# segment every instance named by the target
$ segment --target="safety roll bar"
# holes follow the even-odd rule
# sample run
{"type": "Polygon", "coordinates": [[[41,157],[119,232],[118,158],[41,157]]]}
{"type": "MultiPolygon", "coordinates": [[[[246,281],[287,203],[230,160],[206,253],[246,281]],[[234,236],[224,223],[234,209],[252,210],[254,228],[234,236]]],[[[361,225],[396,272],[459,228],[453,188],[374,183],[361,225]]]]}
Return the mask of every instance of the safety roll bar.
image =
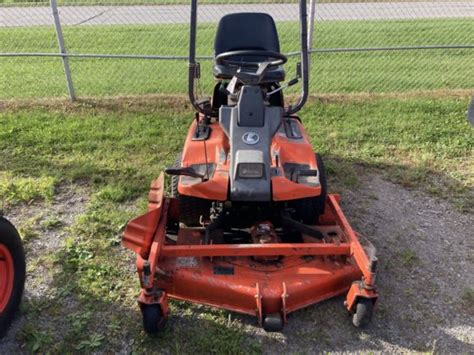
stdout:
{"type": "MultiPolygon", "coordinates": [[[[307,15],[307,9],[306,0],[300,0],[299,5],[300,30],[301,56],[301,76],[302,82],[301,93],[298,101],[295,105],[291,105],[285,108],[285,115],[290,115],[299,111],[304,105],[308,97],[309,81],[309,75],[308,42],[307,15]]],[[[191,0],[190,32],[189,47],[189,60],[188,83],[188,95],[192,105],[197,111],[207,115],[211,115],[203,105],[199,105],[199,101],[196,97],[195,92],[195,79],[200,78],[200,68],[199,64],[196,60],[196,41],[198,5],[198,0],[191,0]]]]}

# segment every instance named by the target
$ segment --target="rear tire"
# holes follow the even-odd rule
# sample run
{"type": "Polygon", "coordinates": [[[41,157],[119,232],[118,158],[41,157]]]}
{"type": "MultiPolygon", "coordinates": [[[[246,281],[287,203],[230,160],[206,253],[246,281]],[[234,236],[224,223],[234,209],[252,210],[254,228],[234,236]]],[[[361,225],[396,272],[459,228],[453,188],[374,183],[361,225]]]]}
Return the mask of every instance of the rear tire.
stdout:
{"type": "Polygon", "coordinates": [[[320,215],[324,214],[327,195],[328,189],[327,184],[326,173],[324,163],[321,156],[317,153],[315,155],[317,163],[318,169],[319,178],[321,189],[321,194],[315,197],[311,197],[293,201],[290,203],[290,207],[294,209],[295,211],[292,217],[297,220],[309,225],[313,225],[317,223],[320,215]]]}
{"type": "Polygon", "coordinates": [[[21,302],[24,286],[26,274],[25,258],[24,251],[20,236],[12,224],[5,219],[0,217],[0,338],[5,335],[21,302]]]}
{"type": "MultiPolygon", "coordinates": [[[[171,195],[178,200],[179,212],[179,222],[183,223],[187,226],[200,226],[200,221],[202,215],[205,220],[209,219],[211,204],[210,200],[203,199],[190,196],[180,195],[178,191],[179,176],[173,175],[171,182],[171,195]]],[[[182,152],[177,155],[174,166],[176,168],[181,168],[182,152]]]]}

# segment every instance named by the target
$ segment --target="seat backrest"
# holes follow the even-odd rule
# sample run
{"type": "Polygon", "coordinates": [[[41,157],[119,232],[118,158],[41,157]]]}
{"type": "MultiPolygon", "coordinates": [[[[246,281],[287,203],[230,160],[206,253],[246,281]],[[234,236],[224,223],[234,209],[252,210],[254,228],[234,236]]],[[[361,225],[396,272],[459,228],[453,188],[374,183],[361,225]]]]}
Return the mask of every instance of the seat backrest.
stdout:
{"type": "Polygon", "coordinates": [[[218,25],[214,48],[216,55],[229,51],[250,49],[248,50],[263,50],[276,52],[280,52],[279,40],[274,20],[270,15],[263,13],[236,13],[223,16],[218,25]]]}

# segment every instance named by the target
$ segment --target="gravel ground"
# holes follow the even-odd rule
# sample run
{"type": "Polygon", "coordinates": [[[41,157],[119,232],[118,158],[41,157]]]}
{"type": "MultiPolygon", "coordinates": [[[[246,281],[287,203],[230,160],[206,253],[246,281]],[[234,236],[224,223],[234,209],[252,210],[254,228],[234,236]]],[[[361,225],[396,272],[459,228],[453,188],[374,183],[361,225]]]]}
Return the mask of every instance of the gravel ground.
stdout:
{"type": "MultiPolygon", "coordinates": [[[[50,297],[54,292],[51,285],[52,281],[49,273],[42,264],[42,258],[49,255],[54,251],[62,247],[68,229],[73,223],[76,217],[85,212],[87,202],[89,194],[87,189],[77,185],[60,187],[56,193],[53,201],[46,203],[34,203],[30,205],[24,205],[5,211],[5,216],[19,229],[28,225],[28,230],[33,230],[36,234],[24,242],[27,265],[27,276],[24,297],[29,300],[46,298],[50,297]],[[54,221],[54,227],[49,221],[54,221]]],[[[23,325],[26,317],[21,314],[15,321],[6,337],[0,341],[0,353],[7,354],[19,353],[22,345],[16,341],[16,335],[23,325]]]]}
{"type": "MultiPolygon", "coordinates": [[[[355,329],[342,304],[343,298],[339,297],[291,314],[288,324],[282,333],[266,333],[255,326],[255,320],[251,317],[231,315],[243,323],[249,336],[258,339],[266,353],[300,352],[307,353],[330,351],[365,352],[401,352],[474,353],[474,306],[463,301],[463,293],[474,284],[473,240],[474,230],[473,215],[459,213],[448,203],[386,181],[375,175],[360,178],[364,181],[361,186],[342,193],[343,208],[354,228],[365,235],[377,248],[379,261],[378,282],[380,296],[373,323],[365,330],[355,329]]],[[[27,244],[28,260],[30,264],[59,245],[67,233],[67,226],[71,224],[76,216],[84,212],[87,191],[64,188],[51,204],[18,207],[6,215],[19,226],[26,217],[40,215],[40,221],[48,216],[55,215],[61,220],[61,227],[32,239],[27,244]]],[[[25,297],[47,297],[49,284],[47,279],[28,276],[25,297]]],[[[1,353],[18,352],[19,348],[15,335],[22,323],[22,315],[15,323],[8,336],[0,342],[1,353]]]]}
{"type": "Polygon", "coordinates": [[[474,353],[474,313],[471,305],[463,304],[462,296],[466,288],[474,285],[473,241],[474,231],[473,215],[458,213],[451,205],[421,193],[407,190],[398,185],[387,182],[375,175],[362,179],[366,182],[361,187],[342,193],[342,207],[354,228],[365,235],[376,247],[379,260],[378,289],[380,295],[373,322],[366,330],[360,330],[353,327],[350,318],[342,307],[343,298],[336,298],[290,315],[289,323],[282,334],[269,336],[260,331],[268,353],[338,351],[365,352],[369,351],[392,352],[430,351],[438,353],[474,353]]]}

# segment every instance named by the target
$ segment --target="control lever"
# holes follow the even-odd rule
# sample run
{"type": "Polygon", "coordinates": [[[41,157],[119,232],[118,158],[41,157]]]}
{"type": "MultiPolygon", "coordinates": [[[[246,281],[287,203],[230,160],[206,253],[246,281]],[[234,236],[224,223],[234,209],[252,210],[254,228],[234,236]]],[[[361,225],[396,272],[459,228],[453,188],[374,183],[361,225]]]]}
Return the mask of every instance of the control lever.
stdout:
{"type": "Polygon", "coordinates": [[[269,97],[275,93],[276,93],[288,87],[295,85],[299,80],[299,78],[294,78],[287,83],[272,91],[266,94],[266,98],[268,99],[269,97]]]}
{"type": "Polygon", "coordinates": [[[179,175],[189,176],[195,178],[199,178],[203,181],[207,180],[206,179],[206,176],[202,174],[197,173],[192,167],[185,167],[181,168],[169,168],[165,169],[165,172],[170,175],[176,175],[181,176],[179,175]]]}
{"type": "Polygon", "coordinates": [[[242,68],[237,69],[232,79],[227,86],[226,90],[229,94],[233,95],[235,92],[236,86],[239,81],[246,85],[258,85],[261,81],[263,77],[265,72],[270,66],[272,62],[264,62],[260,63],[256,72],[243,71],[242,68]]]}
{"type": "Polygon", "coordinates": [[[207,112],[211,112],[212,110],[211,102],[209,97],[206,97],[199,100],[196,100],[196,104],[200,107],[202,111],[207,112]]]}
{"type": "Polygon", "coordinates": [[[324,239],[324,235],[318,230],[309,225],[307,225],[293,219],[287,211],[283,211],[281,214],[281,219],[283,227],[291,230],[295,230],[303,234],[322,240],[324,239]]]}

